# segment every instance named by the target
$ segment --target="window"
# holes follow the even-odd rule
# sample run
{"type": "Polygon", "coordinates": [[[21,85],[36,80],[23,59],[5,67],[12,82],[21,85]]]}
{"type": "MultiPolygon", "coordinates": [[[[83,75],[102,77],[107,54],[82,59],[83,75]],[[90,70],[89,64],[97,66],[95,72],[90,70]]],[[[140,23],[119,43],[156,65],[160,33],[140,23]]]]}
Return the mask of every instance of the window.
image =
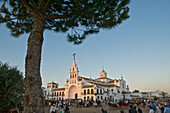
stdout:
{"type": "Polygon", "coordinates": [[[91,96],[91,100],[93,101],[93,96],[91,96]]]}
{"type": "Polygon", "coordinates": [[[86,101],[86,97],[84,97],[84,101],[86,101]]]}
{"type": "Polygon", "coordinates": [[[91,89],[91,94],[93,94],[93,89],[91,89]]]}
{"type": "Polygon", "coordinates": [[[52,88],[54,88],[54,85],[52,85],[52,88]]]}
{"type": "Polygon", "coordinates": [[[102,94],[102,89],[100,89],[100,94],[102,94]]]}
{"type": "Polygon", "coordinates": [[[88,88],[87,93],[88,94],[90,94],[90,90],[88,88]]]}
{"type": "Polygon", "coordinates": [[[99,94],[99,89],[97,89],[97,94],[99,94]]]}
{"type": "Polygon", "coordinates": [[[74,68],[73,66],[73,70],[74,72],[74,68]]]}
{"type": "Polygon", "coordinates": [[[120,93],[119,89],[118,88],[118,93],[120,93]]]}
{"type": "Polygon", "coordinates": [[[107,89],[107,92],[109,92],[109,89],[107,89]]]}
{"type": "Polygon", "coordinates": [[[113,89],[110,90],[113,92],[113,89]]]}
{"type": "Polygon", "coordinates": [[[86,94],[86,90],[84,90],[84,94],[86,94]]]}
{"type": "Polygon", "coordinates": [[[76,79],[76,75],[75,73],[75,77],[76,79]]]}
{"type": "Polygon", "coordinates": [[[61,97],[61,93],[60,91],[60,95],[61,97]]]}
{"type": "Polygon", "coordinates": [[[87,96],[87,100],[89,100],[89,96],[87,96]]]}
{"type": "Polygon", "coordinates": [[[56,87],[57,89],[57,86],[56,87]]]}
{"type": "Polygon", "coordinates": [[[57,95],[58,97],[58,93],[57,91],[57,95]]]}
{"type": "Polygon", "coordinates": [[[124,83],[122,83],[122,86],[124,90],[124,83]]]}
{"type": "Polygon", "coordinates": [[[103,100],[103,96],[101,96],[101,100],[103,100]]]}
{"type": "Polygon", "coordinates": [[[56,97],[56,93],[55,91],[55,95],[56,97]]]}
{"type": "Polygon", "coordinates": [[[64,96],[64,92],[62,92],[62,96],[64,96]]]}

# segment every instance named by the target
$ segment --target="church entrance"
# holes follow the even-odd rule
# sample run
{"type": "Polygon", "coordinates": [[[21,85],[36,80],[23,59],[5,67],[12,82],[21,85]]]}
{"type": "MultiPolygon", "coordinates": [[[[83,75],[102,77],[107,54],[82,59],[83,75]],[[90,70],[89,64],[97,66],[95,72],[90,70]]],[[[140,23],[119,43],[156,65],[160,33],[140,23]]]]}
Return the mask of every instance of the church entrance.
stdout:
{"type": "Polygon", "coordinates": [[[69,88],[68,97],[70,99],[77,99],[78,98],[77,89],[75,85],[73,85],[69,88]]]}
{"type": "Polygon", "coordinates": [[[78,95],[76,92],[75,97],[76,100],[78,96],[78,95]]]}

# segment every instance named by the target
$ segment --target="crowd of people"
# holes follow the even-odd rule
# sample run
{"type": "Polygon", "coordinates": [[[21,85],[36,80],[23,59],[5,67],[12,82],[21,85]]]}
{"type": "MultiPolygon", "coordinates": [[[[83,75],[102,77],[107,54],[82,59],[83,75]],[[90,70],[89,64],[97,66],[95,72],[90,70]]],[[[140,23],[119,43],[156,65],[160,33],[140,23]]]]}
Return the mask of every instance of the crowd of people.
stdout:
{"type": "Polygon", "coordinates": [[[75,100],[61,100],[57,101],[47,100],[45,101],[45,105],[49,107],[50,109],[50,113],[57,113],[55,112],[64,113],[69,113],[71,108],[71,111],[74,111],[74,107],[92,107],[90,106],[96,107],[100,107],[98,106],[102,107],[101,101],[91,101],[93,100],[89,101],[75,100]]]}
{"type": "Polygon", "coordinates": [[[129,106],[129,111],[127,112],[132,113],[143,113],[142,109],[140,108],[149,108],[149,112],[147,113],[170,113],[170,100],[162,101],[156,100],[158,101],[150,100],[146,100],[142,99],[144,100],[140,99],[142,100],[137,100],[129,101],[127,102],[129,106]]]}
{"type": "MultiPolygon", "coordinates": [[[[69,100],[51,101],[47,100],[46,103],[46,107],[47,105],[50,109],[50,113],[68,113],[71,111],[69,110],[74,111],[74,107],[102,107],[104,105],[109,105],[109,103],[113,103],[118,105],[119,107],[120,113],[124,113],[124,109],[125,110],[129,109],[128,110],[129,113],[143,113],[142,109],[144,108],[149,109],[148,112],[149,113],[170,113],[170,100],[163,101],[142,99],[130,100],[121,100],[122,99],[113,101],[108,100],[100,101],[98,100],[94,101],[90,100],[86,101],[80,100],[69,100]]],[[[102,113],[107,113],[107,111],[102,108],[102,110],[101,108],[102,113]]]]}

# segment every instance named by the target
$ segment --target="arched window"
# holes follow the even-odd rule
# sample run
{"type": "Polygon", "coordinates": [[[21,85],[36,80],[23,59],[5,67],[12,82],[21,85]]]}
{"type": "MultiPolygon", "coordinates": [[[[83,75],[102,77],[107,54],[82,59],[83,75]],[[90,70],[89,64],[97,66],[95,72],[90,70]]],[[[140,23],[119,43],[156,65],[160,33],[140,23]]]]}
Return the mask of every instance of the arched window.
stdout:
{"type": "Polygon", "coordinates": [[[102,89],[100,89],[100,94],[102,94],[102,89]]]}
{"type": "Polygon", "coordinates": [[[73,73],[73,77],[74,79],[74,75],[73,73]]]}
{"type": "Polygon", "coordinates": [[[73,66],[73,70],[74,72],[74,68],[73,66]]]}
{"type": "Polygon", "coordinates": [[[57,91],[57,95],[58,97],[58,93],[57,91]]]}
{"type": "Polygon", "coordinates": [[[87,100],[89,100],[89,96],[87,96],[87,100]]]}
{"type": "Polygon", "coordinates": [[[87,93],[88,94],[90,94],[90,90],[88,88],[87,93]]]}
{"type": "Polygon", "coordinates": [[[91,89],[91,94],[93,94],[93,89],[91,89]]]}
{"type": "Polygon", "coordinates": [[[101,100],[103,100],[103,96],[101,96],[101,100]]]}
{"type": "Polygon", "coordinates": [[[124,90],[124,83],[122,83],[122,86],[124,90]]]}
{"type": "Polygon", "coordinates": [[[84,101],[86,101],[86,97],[84,97],[84,101]]]}
{"type": "Polygon", "coordinates": [[[99,89],[97,89],[97,94],[99,94],[99,89]]]}
{"type": "Polygon", "coordinates": [[[107,89],[107,93],[109,93],[109,89],[107,89]]]}
{"type": "Polygon", "coordinates": [[[61,93],[60,91],[60,95],[61,97],[61,93]]]}
{"type": "Polygon", "coordinates": [[[76,79],[76,75],[75,73],[75,77],[76,79]]]}
{"type": "Polygon", "coordinates": [[[118,93],[120,93],[119,89],[118,88],[118,93]]]}
{"type": "Polygon", "coordinates": [[[86,94],[86,89],[84,89],[84,94],[86,94]]]}
{"type": "Polygon", "coordinates": [[[93,101],[93,96],[91,96],[91,100],[93,101]]]}
{"type": "Polygon", "coordinates": [[[56,93],[55,91],[55,95],[56,97],[56,93]]]}

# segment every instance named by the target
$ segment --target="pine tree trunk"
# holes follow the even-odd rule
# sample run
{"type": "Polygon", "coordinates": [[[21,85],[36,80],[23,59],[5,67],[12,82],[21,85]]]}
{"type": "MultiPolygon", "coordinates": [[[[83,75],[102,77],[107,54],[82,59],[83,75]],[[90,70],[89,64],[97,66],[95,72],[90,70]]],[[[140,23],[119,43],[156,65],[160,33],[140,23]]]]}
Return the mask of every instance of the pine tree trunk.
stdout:
{"type": "Polygon", "coordinates": [[[28,45],[26,58],[25,71],[25,87],[24,104],[24,113],[45,113],[45,106],[43,93],[41,88],[42,84],[42,82],[40,72],[41,55],[43,40],[43,36],[44,26],[45,22],[43,16],[39,15],[35,16],[34,17],[34,21],[33,30],[32,30],[28,39],[28,45]]]}

